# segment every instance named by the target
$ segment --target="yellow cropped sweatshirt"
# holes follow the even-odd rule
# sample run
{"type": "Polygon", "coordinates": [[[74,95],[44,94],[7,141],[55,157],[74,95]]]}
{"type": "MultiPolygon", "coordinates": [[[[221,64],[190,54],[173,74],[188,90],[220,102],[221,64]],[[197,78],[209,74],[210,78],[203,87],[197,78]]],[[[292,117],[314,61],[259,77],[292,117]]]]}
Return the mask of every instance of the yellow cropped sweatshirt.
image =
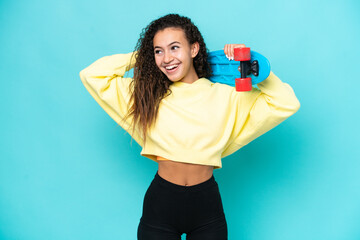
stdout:
{"type": "MultiPolygon", "coordinates": [[[[299,109],[300,104],[289,84],[282,82],[272,71],[269,77],[248,92],[237,92],[233,86],[212,82],[205,78],[200,78],[191,84],[182,82],[174,82],[170,87],[172,93],[160,102],[157,120],[147,134],[147,139],[145,145],[137,128],[132,136],[142,148],[141,155],[157,162],[156,155],[174,161],[179,162],[214,166],[215,170],[222,167],[221,159],[233,153],[256,138],[273,128],[292,115],[299,109]]],[[[132,129],[130,125],[132,119],[131,117],[124,121],[124,117],[129,109],[130,92],[129,85],[133,79],[124,77],[127,68],[133,68],[136,61],[131,52],[127,54],[116,54],[100,58],[84,69],[80,71],[80,78],[85,87],[98,104],[123,128],[131,135],[132,129]]]]}

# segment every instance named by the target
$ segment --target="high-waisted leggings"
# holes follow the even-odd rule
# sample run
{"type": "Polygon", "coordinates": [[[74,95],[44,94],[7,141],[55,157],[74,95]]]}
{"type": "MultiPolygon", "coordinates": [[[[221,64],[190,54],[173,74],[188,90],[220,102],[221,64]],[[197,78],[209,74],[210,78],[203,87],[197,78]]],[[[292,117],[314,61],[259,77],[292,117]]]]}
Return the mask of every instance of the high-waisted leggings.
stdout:
{"type": "Polygon", "coordinates": [[[138,240],[180,240],[183,233],[185,233],[188,240],[226,240],[228,234],[226,221],[221,198],[218,185],[213,174],[210,179],[198,184],[190,186],[177,185],[163,178],[156,172],[155,176],[147,190],[144,197],[142,217],[138,226],[137,236],[138,240]]]}

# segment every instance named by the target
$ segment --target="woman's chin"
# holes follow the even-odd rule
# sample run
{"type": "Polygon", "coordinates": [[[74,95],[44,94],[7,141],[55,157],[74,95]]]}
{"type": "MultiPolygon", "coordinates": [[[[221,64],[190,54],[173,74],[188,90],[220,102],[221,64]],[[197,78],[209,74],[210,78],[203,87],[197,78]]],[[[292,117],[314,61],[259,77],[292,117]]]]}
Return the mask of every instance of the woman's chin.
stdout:
{"type": "Polygon", "coordinates": [[[182,78],[180,77],[172,76],[168,76],[167,74],[168,79],[173,82],[177,82],[182,80],[182,78]]]}

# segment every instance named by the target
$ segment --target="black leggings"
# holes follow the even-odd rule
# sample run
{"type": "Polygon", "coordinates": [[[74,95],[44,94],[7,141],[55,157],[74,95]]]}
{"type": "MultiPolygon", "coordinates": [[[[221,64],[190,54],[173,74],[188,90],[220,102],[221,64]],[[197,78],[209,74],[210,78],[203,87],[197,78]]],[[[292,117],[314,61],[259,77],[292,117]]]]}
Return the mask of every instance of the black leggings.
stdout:
{"type": "Polygon", "coordinates": [[[182,233],[186,233],[188,240],[226,240],[228,235],[226,221],[218,185],[213,174],[210,179],[196,185],[188,186],[177,185],[164,179],[157,172],[145,194],[143,205],[143,211],[138,228],[137,235],[138,240],[180,240],[182,233]]]}

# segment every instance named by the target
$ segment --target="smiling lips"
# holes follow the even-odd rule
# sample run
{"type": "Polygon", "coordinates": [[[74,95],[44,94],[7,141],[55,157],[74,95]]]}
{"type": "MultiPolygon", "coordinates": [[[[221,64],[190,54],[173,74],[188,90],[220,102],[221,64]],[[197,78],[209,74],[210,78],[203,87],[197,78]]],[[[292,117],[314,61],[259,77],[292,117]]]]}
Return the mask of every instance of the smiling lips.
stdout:
{"type": "Polygon", "coordinates": [[[171,64],[173,65],[169,65],[165,66],[166,72],[170,73],[174,72],[179,68],[177,67],[181,64],[171,64]]]}

